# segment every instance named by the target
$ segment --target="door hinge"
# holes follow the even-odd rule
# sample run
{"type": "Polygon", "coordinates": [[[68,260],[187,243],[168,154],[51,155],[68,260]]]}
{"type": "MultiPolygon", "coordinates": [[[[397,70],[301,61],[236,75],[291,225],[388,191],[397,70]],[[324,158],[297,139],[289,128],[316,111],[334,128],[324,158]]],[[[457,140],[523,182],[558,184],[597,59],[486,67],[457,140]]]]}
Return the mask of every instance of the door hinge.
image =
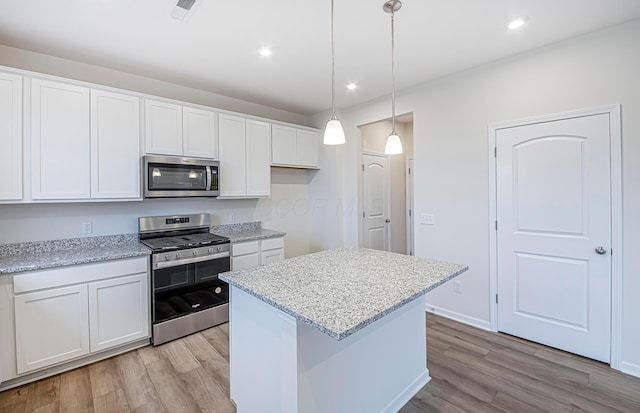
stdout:
{"type": "Polygon", "coordinates": [[[362,165],[362,171],[366,170],[365,169],[365,165],[363,163],[362,165]]]}
{"type": "Polygon", "coordinates": [[[497,147],[494,147],[494,158],[497,158],[497,147]]]}
{"type": "Polygon", "coordinates": [[[362,214],[363,218],[365,218],[365,212],[364,210],[362,214]]]}
{"type": "Polygon", "coordinates": [[[498,222],[496,219],[495,224],[495,229],[497,232],[498,228],[498,222]]]}
{"type": "Polygon", "coordinates": [[[498,294],[495,295],[495,301],[497,305],[498,302],[498,294]]]}
{"type": "Polygon", "coordinates": [[[411,168],[408,168],[408,173],[410,176],[411,172],[411,168]]]}
{"type": "Polygon", "coordinates": [[[409,211],[409,216],[411,217],[412,212],[410,208],[409,211]]]}

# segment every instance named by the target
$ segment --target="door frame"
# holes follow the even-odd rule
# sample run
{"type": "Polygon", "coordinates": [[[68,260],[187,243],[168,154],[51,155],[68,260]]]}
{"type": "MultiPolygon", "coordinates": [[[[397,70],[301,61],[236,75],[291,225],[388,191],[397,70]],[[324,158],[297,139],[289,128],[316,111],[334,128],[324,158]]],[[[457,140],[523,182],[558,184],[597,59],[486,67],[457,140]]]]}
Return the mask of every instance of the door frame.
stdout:
{"type": "MultiPolygon", "coordinates": [[[[391,210],[390,167],[391,162],[390,155],[387,155],[369,151],[362,151],[361,161],[362,167],[360,175],[360,195],[363,201],[362,206],[362,214],[359,215],[360,231],[360,237],[359,246],[363,248],[365,239],[364,210],[364,193],[365,189],[364,180],[364,155],[374,156],[388,159],[387,160],[387,168],[386,172],[388,185],[386,189],[387,193],[387,212],[389,216],[385,219],[390,219],[391,214],[391,210]]],[[[391,225],[392,227],[393,223],[391,220],[387,225],[387,242],[389,253],[392,249],[391,225]]]]}
{"type": "Polygon", "coordinates": [[[414,183],[413,178],[415,175],[415,170],[411,172],[411,162],[413,161],[415,169],[415,162],[413,155],[405,157],[405,179],[406,187],[405,191],[406,203],[406,209],[405,213],[406,219],[406,253],[410,255],[415,255],[414,230],[413,223],[414,225],[414,183]]]}
{"type": "Polygon", "coordinates": [[[491,331],[498,332],[498,321],[497,316],[498,308],[497,299],[498,285],[497,262],[498,257],[497,244],[497,185],[496,162],[497,132],[502,129],[539,123],[608,113],[610,121],[610,157],[611,179],[611,249],[612,253],[611,262],[611,351],[610,366],[620,371],[621,351],[622,288],[622,176],[621,117],[621,104],[614,104],[605,106],[559,113],[490,124],[488,126],[487,142],[489,167],[489,231],[490,323],[491,331]]]}

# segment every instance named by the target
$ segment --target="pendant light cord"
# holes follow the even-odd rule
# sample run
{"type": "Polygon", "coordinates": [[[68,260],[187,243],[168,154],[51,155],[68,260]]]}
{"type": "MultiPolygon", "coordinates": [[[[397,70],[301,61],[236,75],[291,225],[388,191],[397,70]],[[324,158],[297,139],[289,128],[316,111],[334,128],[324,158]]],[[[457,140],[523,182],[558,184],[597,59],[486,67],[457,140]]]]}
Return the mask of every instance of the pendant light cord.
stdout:
{"type": "Polygon", "coordinates": [[[394,14],[393,7],[392,5],[391,18],[391,57],[392,79],[392,132],[395,136],[396,133],[395,126],[395,76],[394,53],[394,46],[395,42],[394,37],[394,14]]]}
{"type": "Polygon", "coordinates": [[[336,115],[335,100],[335,78],[334,47],[334,0],[331,0],[331,48],[332,80],[332,113],[331,120],[337,119],[336,115]]]}

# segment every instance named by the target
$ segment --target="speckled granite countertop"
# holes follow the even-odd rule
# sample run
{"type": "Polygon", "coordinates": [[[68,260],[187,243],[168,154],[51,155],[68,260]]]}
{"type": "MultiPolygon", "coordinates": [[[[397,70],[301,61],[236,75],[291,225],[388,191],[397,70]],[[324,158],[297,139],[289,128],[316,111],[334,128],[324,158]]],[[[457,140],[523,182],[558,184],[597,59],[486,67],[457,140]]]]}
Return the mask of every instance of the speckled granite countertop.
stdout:
{"type": "Polygon", "coordinates": [[[59,267],[72,265],[83,264],[150,255],[151,251],[146,247],[138,242],[138,234],[126,234],[122,235],[106,236],[35,242],[0,245],[0,275],[59,267]]]}
{"type": "Polygon", "coordinates": [[[341,340],[467,270],[467,266],[374,250],[358,248],[339,248],[289,259],[265,266],[220,274],[221,279],[296,318],[314,327],[336,339],[341,340]]]}
{"type": "Polygon", "coordinates": [[[258,240],[281,237],[285,236],[287,233],[271,230],[261,228],[261,222],[251,222],[247,223],[231,224],[215,226],[211,228],[211,232],[220,235],[228,237],[232,243],[244,242],[258,240]]]}

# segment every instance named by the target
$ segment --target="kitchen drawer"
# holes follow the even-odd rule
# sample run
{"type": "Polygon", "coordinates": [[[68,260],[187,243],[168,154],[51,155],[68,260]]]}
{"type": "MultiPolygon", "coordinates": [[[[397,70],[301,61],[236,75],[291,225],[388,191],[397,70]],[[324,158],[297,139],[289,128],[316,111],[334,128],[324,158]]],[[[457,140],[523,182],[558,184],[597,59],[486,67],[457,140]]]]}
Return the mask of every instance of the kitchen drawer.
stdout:
{"type": "Polygon", "coordinates": [[[264,251],[277,249],[284,248],[284,238],[282,237],[277,237],[279,238],[275,238],[267,239],[263,240],[261,246],[261,250],[264,251]]]}
{"type": "Polygon", "coordinates": [[[13,290],[15,294],[75,284],[83,283],[121,276],[147,272],[148,259],[146,256],[131,259],[110,261],[109,262],[69,266],[52,269],[40,270],[28,272],[13,276],[13,290]]]}
{"type": "Polygon", "coordinates": [[[231,244],[231,255],[234,257],[247,254],[256,253],[259,251],[259,241],[250,241],[246,242],[231,244]]]}
{"type": "Polygon", "coordinates": [[[240,270],[260,265],[260,254],[256,253],[244,255],[236,257],[234,256],[231,261],[231,270],[234,271],[240,270]]]}

